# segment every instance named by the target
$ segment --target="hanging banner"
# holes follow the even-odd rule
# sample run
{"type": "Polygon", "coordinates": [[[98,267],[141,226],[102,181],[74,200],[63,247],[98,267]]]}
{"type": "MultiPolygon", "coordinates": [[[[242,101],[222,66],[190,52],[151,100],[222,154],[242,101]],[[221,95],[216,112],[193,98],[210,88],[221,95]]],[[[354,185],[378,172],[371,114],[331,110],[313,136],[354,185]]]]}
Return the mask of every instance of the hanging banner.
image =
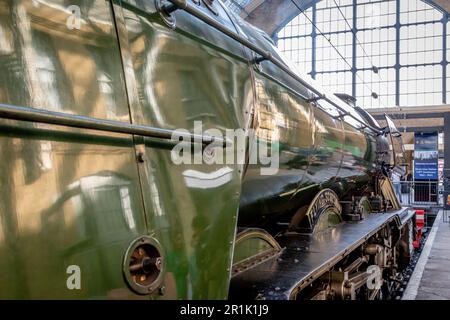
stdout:
{"type": "Polygon", "coordinates": [[[416,131],[414,138],[414,180],[438,180],[438,159],[439,155],[438,150],[438,132],[426,133],[417,133],[416,131]]]}

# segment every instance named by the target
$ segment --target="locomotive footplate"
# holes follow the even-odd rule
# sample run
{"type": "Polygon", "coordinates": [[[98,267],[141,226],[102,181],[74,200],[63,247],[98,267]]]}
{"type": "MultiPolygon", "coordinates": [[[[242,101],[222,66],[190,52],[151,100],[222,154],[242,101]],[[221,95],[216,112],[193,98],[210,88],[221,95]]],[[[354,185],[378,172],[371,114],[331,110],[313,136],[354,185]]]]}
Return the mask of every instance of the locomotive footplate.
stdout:
{"type": "Polygon", "coordinates": [[[363,220],[358,222],[344,223],[317,234],[309,235],[294,233],[288,233],[276,238],[283,249],[281,254],[234,276],[230,282],[230,299],[253,299],[284,300],[293,299],[298,291],[304,288],[326,272],[346,256],[389,223],[394,223],[399,229],[414,216],[408,208],[403,208],[397,211],[386,213],[373,213],[363,220]]]}

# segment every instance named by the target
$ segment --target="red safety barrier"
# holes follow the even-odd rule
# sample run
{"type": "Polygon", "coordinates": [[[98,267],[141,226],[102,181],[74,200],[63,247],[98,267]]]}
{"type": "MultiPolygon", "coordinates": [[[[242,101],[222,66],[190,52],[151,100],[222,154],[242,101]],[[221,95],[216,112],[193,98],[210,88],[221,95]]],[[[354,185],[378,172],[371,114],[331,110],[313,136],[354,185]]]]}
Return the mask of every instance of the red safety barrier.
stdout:
{"type": "Polygon", "coordinates": [[[416,215],[416,219],[417,235],[416,240],[413,241],[413,246],[416,250],[417,249],[420,247],[420,242],[422,235],[422,230],[425,224],[425,210],[417,210],[415,211],[416,215]]]}

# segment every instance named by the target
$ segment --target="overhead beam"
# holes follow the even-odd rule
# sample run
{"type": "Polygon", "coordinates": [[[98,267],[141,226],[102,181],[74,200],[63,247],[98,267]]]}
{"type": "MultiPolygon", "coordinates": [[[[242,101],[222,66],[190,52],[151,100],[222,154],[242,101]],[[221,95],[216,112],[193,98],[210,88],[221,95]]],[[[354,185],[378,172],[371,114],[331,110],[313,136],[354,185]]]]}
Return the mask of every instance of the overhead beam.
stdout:
{"type": "MultiPolygon", "coordinates": [[[[422,119],[439,118],[443,118],[445,113],[431,113],[411,114],[394,114],[390,113],[389,115],[396,119],[422,119]]],[[[378,114],[377,115],[373,115],[373,117],[377,120],[382,120],[384,119],[384,115],[378,114]]]]}
{"type": "MultiPolygon", "coordinates": [[[[441,118],[424,118],[408,119],[396,118],[392,118],[396,125],[399,129],[405,127],[414,127],[435,126],[442,126],[444,125],[444,121],[443,117],[441,118]]],[[[380,120],[379,123],[384,123],[385,121],[380,120]]]]}
{"type": "Polygon", "coordinates": [[[388,108],[372,108],[367,110],[375,119],[379,121],[380,126],[385,126],[386,122],[383,116],[386,114],[392,118],[398,129],[402,132],[425,132],[436,131],[443,132],[445,126],[444,119],[446,115],[450,114],[450,105],[439,105],[437,106],[402,107],[388,108]]]}
{"type": "MultiPolygon", "coordinates": [[[[269,36],[274,37],[277,32],[296,16],[301,13],[293,4],[291,0],[252,0],[244,9],[241,13],[241,17],[243,18],[255,26],[266,32],[269,36]]],[[[450,0],[426,0],[424,1],[442,10],[444,10],[450,13],[450,0]]],[[[306,9],[312,6],[313,2],[318,2],[321,0],[294,0],[302,9],[306,9]]]]}
{"type": "Polygon", "coordinates": [[[408,127],[400,129],[399,127],[399,131],[404,132],[443,132],[444,130],[444,126],[435,126],[431,127],[408,127]]]}
{"type": "Polygon", "coordinates": [[[365,109],[373,116],[377,115],[392,114],[399,115],[418,114],[441,113],[450,112],[450,103],[445,105],[431,105],[423,106],[403,107],[399,107],[377,108],[373,108],[365,109]]]}
{"type": "MultiPolygon", "coordinates": [[[[266,32],[269,36],[273,37],[280,29],[300,13],[297,7],[293,4],[291,0],[268,0],[262,1],[258,0],[254,0],[245,8],[241,15],[242,17],[253,25],[266,32]],[[258,2],[260,5],[255,6],[258,2]]],[[[303,9],[308,8],[316,1],[314,0],[294,0],[299,7],[303,9]]]]}
{"type": "Polygon", "coordinates": [[[450,1],[446,0],[434,0],[432,1],[428,1],[429,3],[433,3],[437,5],[440,8],[450,13],[450,1]]]}

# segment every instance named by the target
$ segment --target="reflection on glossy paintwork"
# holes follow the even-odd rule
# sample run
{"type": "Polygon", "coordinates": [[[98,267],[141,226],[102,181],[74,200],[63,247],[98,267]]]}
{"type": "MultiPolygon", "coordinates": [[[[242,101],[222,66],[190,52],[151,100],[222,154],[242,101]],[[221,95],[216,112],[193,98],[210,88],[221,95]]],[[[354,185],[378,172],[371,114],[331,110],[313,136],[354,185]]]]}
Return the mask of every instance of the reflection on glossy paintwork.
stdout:
{"type": "MultiPolygon", "coordinates": [[[[0,184],[1,188],[0,215],[0,298],[36,299],[97,298],[139,298],[124,283],[122,275],[123,254],[131,241],[140,235],[147,233],[143,211],[137,168],[133,164],[135,160],[132,139],[121,135],[110,135],[106,138],[94,132],[10,121],[0,121],[0,184]],[[68,290],[66,267],[77,264],[81,269],[81,290],[68,290]]],[[[128,122],[129,118],[118,47],[109,3],[104,1],[76,1],[81,8],[82,22],[80,30],[67,28],[66,22],[71,13],[67,8],[67,1],[0,1],[0,102],[128,122]]]]}
{"type": "MultiPolygon", "coordinates": [[[[375,140],[360,130],[361,124],[348,116],[339,117],[340,111],[329,103],[320,100],[312,104],[304,101],[310,94],[291,77],[269,62],[265,61],[261,63],[260,72],[255,72],[257,100],[256,106],[257,122],[257,132],[276,132],[279,138],[280,162],[280,170],[276,176],[261,177],[258,173],[258,166],[250,166],[244,178],[239,218],[240,225],[248,226],[267,225],[276,218],[280,221],[289,222],[289,215],[310,202],[313,196],[322,188],[332,188],[341,197],[347,197],[369,181],[371,173],[374,169],[375,162],[373,149],[375,140]],[[286,221],[277,216],[280,212],[286,215],[286,221]]],[[[255,44],[268,51],[281,60],[283,60],[274,49],[272,44],[264,39],[258,31],[237,21],[243,31],[255,44]]],[[[357,118],[361,117],[349,107],[330,94],[330,99],[357,118]]]]}
{"type": "MultiPolygon", "coordinates": [[[[63,0],[0,0],[0,102],[171,129],[183,128],[192,131],[195,121],[202,121],[203,129],[255,129],[250,146],[264,146],[279,153],[280,167],[276,176],[261,176],[259,165],[174,165],[168,147],[151,139],[65,128],[49,125],[1,120],[0,127],[0,298],[119,298],[168,299],[172,298],[220,299],[227,298],[238,209],[240,226],[259,226],[282,214],[281,224],[287,224],[293,213],[308,204],[320,188],[330,187],[341,196],[348,196],[367,182],[374,165],[374,140],[359,130],[360,124],[348,116],[340,118],[336,108],[322,101],[315,104],[306,101],[312,95],[291,77],[265,60],[257,71],[247,61],[253,57],[237,42],[181,10],[176,11],[177,27],[174,31],[163,24],[151,1],[133,1],[131,5],[125,1],[77,0],[75,5],[63,0]],[[123,256],[131,242],[143,235],[150,235],[160,241],[165,264],[164,289],[147,296],[138,296],[126,286],[122,273],[123,256]],[[82,273],[81,291],[71,291],[66,288],[66,266],[80,265],[82,273]],[[81,10],[79,19],[69,7],[74,5],[81,10]],[[140,151],[140,162],[136,165],[136,151],[140,151]]],[[[236,20],[237,31],[245,33],[252,42],[279,58],[272,44],[258,31],[236,20]]],[[[213,16],[202,2],[200,9],[232,30],[235,26],[217,2],[218,16],[213,16]]],[[[335,98],[344,110],[351,108],[335,98]]]]}
{"type": "MultiPolygon", "coordinates": [[[[123,146],[82,145],[75,141],[59,142],[39,139],[39,130],[33,133],[35,138],[27,144],[15,143],[21,140],[13,139],[2,131],[0,141],[2,148],[1,185],[9,189],[3,195],[0,213],[4,235],[0,244],[1,286],[0,297],[27,298],[137,298],[124,284],[121,275],[121,263],[124,251],[129,242],[140,234],[146,233],[136,170],[127,165],[134,160],[129,138],[122,142],[123,146]],[[66,268],[72,264],[80,266],[82,273],[82,291],[69,291],[65,286],[67,277],[66,268]],[[51,145],[51,168],[42,166],[38,145],[51,145]],[[27,177],[34,171],[33,179],[27,177]]],[[[56,138],[62,133],[52,131],[56,138]]],[[[93,134],[92,141],[97,139],[93,134]]]]}
{"type": "Polygon", "coordinates": [[[277,144],[279,153],[279,170],[276,176],[260,176],[259,171],[259,165],[249,165],[248,169],[243,182],[243,194],[241,201],[239,220],[240,224],[255,223],[266,214],[272,214],[283,210],[289,198],[296,190],[305,172],[312,149],[313,139],[311,124],[311,107],[297,99],[289,92],[277,84],[267,79],[257,76],[256,88],[257,92],[256,123],[256,128],[258,143],[277,144]],[[280,197],[279,194],[286,194],[286,197],[280,197]],[[279,140],[272,141],[273,136],[279,140]]]}
{"type": "MultiPolygon", "coordinates": [[[[129,47],[133,72],[126,78],[137,91],[139,98],[139,110],[133,111],[133,121],[142,124],[152,124],[166,128],[181,128],[193,130],[194,121],[202,121],[203,130],[214,128],[222,130],[239,128],[245,120],[245,114],[252,97],[248,92],[251,87],[250,76],[246,62],[237,60],[224,50],[229,50],[243,56],[242,48],[233,41],[224,37],[213,28],[193,22],[187,13],[177,11],[177,29],[173,31],[159,23],[159,14],[155,13],[153,2],[141,2],[135,6],[148,12],[144,17],[132,8],[123,11],[127,33],[123,36],[130,40],[125,45],[129,47]]],[[[140,166],[143,181],[142,185],[149,229],[161,243],[166,255],[167,272],[172,275],[175,282],[173,296],[198,299],[205,298],[217,299],[227,297],[229,270],[231,263],[231,247],[234,236],[239,194],[239,167],[235,165],[174,165],[170,156],[170,150],[156,150],[146,139],[146,162],[140,166]]],[[[225,13],[220,9],[218,18],[232,26],[225,13]]]]}
{"type": "Polygon", "coordinates": [[[311,157],[308,169],[308,176],[313,184],[317,184],[325,186],[332,181],[338,175],[342,160],[342,149],[344,141],[341,122],[332,118],[319,107],[314,109],[314,123],[313,127],[315,143],[315,151],[311,157]]]}
{"type": "Polygon", "coordinates": [[[68,4],[64,0],[42,1],[10,1],[2,0],[0,4],[0,53],[0,58],[3,74],[0,78],[0,87],[5,90],[2,103],[27,106],[103,118],[126,121],[129,119],[119,52],[112,21],[112,17],[109,3],[101,0],[91,1],[77,1],[77,5],[81,8],[82,22],[80,30],[70,30],[65,23],[72,13],[67,10],[68,4]]]}

